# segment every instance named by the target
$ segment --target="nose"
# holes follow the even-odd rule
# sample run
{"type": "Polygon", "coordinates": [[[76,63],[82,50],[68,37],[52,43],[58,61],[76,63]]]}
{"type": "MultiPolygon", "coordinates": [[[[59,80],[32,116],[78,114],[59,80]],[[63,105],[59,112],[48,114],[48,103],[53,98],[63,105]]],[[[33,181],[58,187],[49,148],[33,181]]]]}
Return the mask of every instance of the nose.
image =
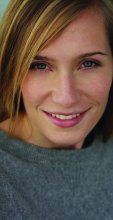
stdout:
{"type": "Polygon", "coordinates": [[[63,106],[66,107],[70,107],[74,105],[78,102],[80,101],[80,96],[81,96],[77,83],[77,81],[73,75],[63,75],[61,78],[60,76],[58,80],[57,78],[52,92],[52,98],[53,102],[63,106]]]}

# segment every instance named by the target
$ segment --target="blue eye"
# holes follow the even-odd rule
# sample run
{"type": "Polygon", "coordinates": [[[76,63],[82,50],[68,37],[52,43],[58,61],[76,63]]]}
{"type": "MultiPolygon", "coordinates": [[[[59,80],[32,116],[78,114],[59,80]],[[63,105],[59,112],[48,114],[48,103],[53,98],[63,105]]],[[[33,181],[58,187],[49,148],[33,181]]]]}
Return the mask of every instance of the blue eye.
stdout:
{"type": "Polygon", "coordinates": [[[84,61],[82,64],[82,68],[87,68],[85,69],[89,68],[92,68],[100,65],[96,62],[94,61],[86,60],[88,61],[84,61]]]}
{"type": "Polygon", "coordinates": [[[44,63],[33,62],[30,67],[30,70],[44,70],[48,69],[47,65],[44,63]]]}

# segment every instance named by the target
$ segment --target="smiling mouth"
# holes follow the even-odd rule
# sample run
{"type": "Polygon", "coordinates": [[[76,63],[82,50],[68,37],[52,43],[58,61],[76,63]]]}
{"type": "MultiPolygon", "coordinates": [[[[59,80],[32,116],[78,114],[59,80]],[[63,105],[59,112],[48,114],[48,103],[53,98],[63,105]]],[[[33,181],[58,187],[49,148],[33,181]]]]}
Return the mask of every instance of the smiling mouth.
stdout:
{"type": "Polygon", "coordinates": [[[72,127],[80,123],[80,122],[84,116],[85,114],[89,109],[86,110],[81,112],[75,113],[69,113],[71,114],[67,113],[69,114],[65,113],[58,113],[56,112],[52,113],[44,111],[45,114],[52,123],[53,124],[59,127],[66,128],[72,127]]]}

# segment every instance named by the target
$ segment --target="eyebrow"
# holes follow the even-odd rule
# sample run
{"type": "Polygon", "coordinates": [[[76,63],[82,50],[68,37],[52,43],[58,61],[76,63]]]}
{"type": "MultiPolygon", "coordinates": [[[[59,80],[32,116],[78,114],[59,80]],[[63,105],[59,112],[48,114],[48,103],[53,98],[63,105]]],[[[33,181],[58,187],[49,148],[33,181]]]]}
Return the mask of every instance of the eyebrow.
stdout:
{"type": "Polygon", "coordinates": [[[53,61],[55,60],[51,58],[46,56],[36,55],[34,58],[34,60],[49,60],[53,61]]]}
{"type": "Polygon", "coordinates": [[[93,52],[85,53],[79,56],[81,58],[92,56],[97,55],[107,56],[109,54],[105,53],[104,53],[100,51],[97,51],[93,52]]]}
{"type": "MultiPolygon", "coordinates": [[[[104,53],[100,51],[94,51],[96,52],[91,52],[82,54],[78,56],[79,59],[83,59],[83,58],[92,56],[97,55],[107,56],[109,54],[104,53]]],[[[36,55],[34,58],[34,60],[48,60],[51,61],[49,60],[54,61],[54,59],[46,56],[36,55]]]]}

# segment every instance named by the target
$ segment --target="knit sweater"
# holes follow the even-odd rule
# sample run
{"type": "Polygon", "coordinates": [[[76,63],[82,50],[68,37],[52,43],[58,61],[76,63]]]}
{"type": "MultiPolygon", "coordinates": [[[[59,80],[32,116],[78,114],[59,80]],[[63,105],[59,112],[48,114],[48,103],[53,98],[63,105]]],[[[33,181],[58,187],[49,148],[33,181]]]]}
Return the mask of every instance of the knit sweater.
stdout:
{"type": "Polygon", "coordinates": [[[96,140],[92,145],[87,148],[78,150],[74,149],[68,150],[63,149],[59,150],[55,149],[46,149],[42,147],[32,145],[8,136],[5,132],[0,131],[0,220],[113,220],[113,144],[112,140],[107,143],[106,144],[96,140]]]}

